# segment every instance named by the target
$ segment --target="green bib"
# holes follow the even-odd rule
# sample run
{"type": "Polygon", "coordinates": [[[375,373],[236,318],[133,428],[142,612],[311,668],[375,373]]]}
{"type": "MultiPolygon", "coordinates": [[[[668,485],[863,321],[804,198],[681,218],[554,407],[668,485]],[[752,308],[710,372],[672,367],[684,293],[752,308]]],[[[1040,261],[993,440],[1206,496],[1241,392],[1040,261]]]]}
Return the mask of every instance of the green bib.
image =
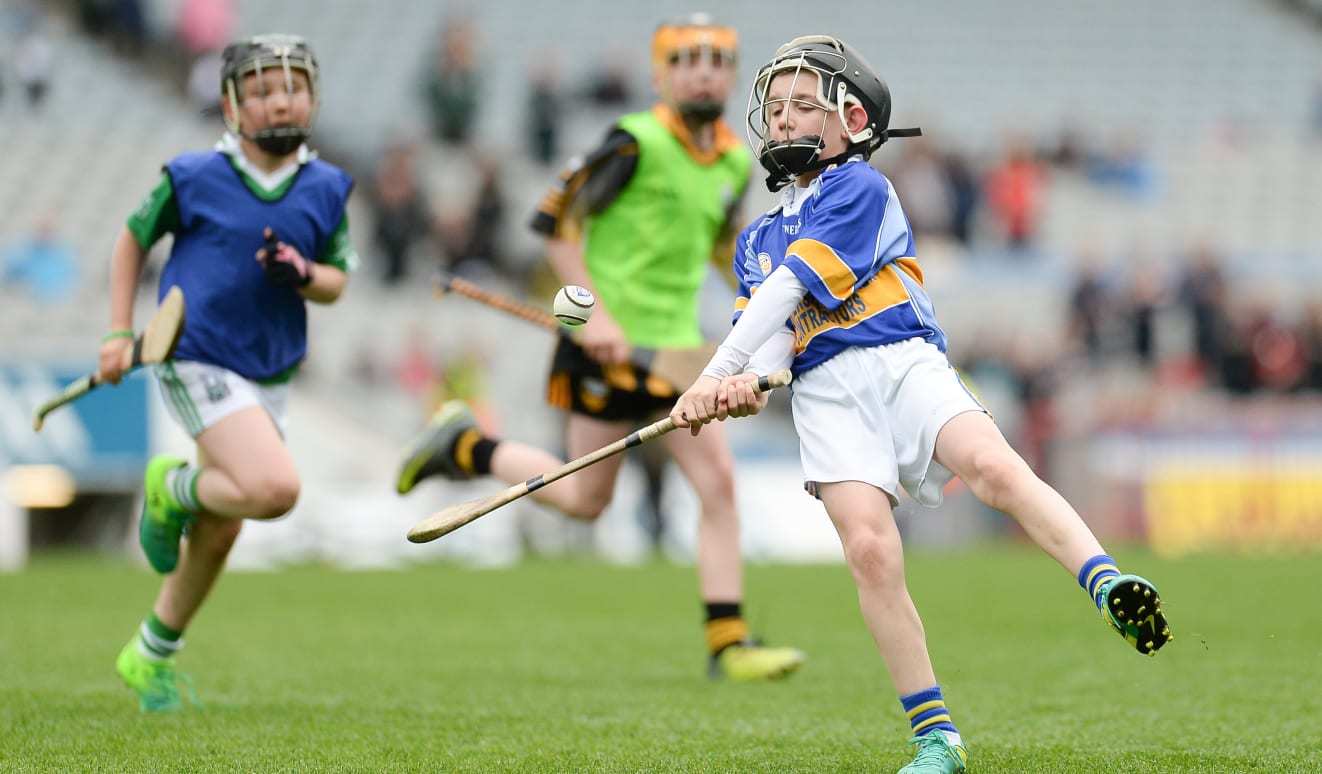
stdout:
{"type": "Polygon", "coordinates": [[[608,208],[587,220],[584,247],[586,265],[600,301],[621,326],[631,344],[647,347],[689,347],[703,343],[699,327],[698,295],[704,281],[712,250],[725,222],[728,208],[747,186],[752,156],[741,147],[732,148],[710,165],[701,165],[690,156],[681,142],[650,111],[625,115],[617,124],[638,140],[638,161],[633,177],[608,208]]]}

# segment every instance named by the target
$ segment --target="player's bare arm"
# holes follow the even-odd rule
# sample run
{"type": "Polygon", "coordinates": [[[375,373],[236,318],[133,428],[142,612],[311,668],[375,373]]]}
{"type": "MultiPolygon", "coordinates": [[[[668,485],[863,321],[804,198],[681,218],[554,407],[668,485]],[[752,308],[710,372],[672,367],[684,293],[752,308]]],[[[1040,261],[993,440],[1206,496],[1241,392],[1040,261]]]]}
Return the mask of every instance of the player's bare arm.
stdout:
{"type": "MultiPolygon", "coordinates": [[[[572,160],[562,173],[560,183],[547,194],[534,217],[531,228],[546,237],[547,261],[562,284],[582,286],[601,298],[587,269],[581,240],[584,220],[606,210],[632,178],[637,166],[638,143],[631,134],[615,126],[600,145],[584,158],[572,160]]],[[[581,331],[579,341],[590,358],[607,365],[628,362],[631,348],[624,334],[604,304],[599,304],[593,316],[581,331]]]]}
{"type": "MultiPolygon", "coordinates": [[[[609,365],[628,362],[631,349],[623,331],[603,304],[599,304],[586,324],[581,329],[579,340],[588,356],[601,363],[609,365]]],[[[552,237],[547,240],[547,259],[558,279],[565,284],[582,286],[600,298],[586,268],[581,245],[577,239],[552,237]]]]}
{"type": "Polygon", "coordinates": [[[130,230],[124,226],[117,238],[112,254],[110,270],[110,326],[99,352],[99,367],[97,377],[99,381],[117,384],[122,377],[123,351],[133,344],[133,305],[146,253],[130,230]]]}

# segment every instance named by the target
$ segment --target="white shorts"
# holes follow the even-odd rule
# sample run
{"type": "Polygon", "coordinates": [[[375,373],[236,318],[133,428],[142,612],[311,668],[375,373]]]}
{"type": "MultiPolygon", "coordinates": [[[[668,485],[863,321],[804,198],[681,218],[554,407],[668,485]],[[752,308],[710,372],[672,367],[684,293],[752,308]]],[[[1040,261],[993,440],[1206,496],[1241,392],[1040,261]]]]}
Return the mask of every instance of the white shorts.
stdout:
{"type": "Polygon", "coordinates": [[[156,366],[155,373],[165,405],[173,418],[194,440],[204,430],[236,412],[251,406],[263,406],[283,436],[286,430],[287,420],[286,409],[290,386],[288,382],[268,385],[261,385],[224,368],[190,361],[173,361],[156,366]]]}
{"type": "Polygon", "coordinates": [[[934,507],[942,503],[944,487],[954,474],[934,460],[937,435],[944,425],[959,413],[985,410],[964,385],[944,354],[928,341],[916,338],[870,348],[850,348],[796,378],[792,385],[792,412],[799,439],[806,490],[817,497],[818,484],[850,480],[866,482],[884,490],[896,506],[899,485],[923,506],[934,507]]]}

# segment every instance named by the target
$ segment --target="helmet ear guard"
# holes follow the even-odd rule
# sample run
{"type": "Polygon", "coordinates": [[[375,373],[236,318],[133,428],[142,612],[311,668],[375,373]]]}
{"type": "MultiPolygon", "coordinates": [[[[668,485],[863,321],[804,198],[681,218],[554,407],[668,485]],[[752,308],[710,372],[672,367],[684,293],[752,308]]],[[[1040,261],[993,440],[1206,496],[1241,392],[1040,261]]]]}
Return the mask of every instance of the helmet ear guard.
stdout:
{"type": "MultiPolygon", "coordinates": [[[[831,36],[814,35],[797,38],[780,47],[773,58],[759,70],[752,87],[747,116],[749,139],[761,164],[769,173],[766,186],[774,193],[799,175],[843,161],[858,153],[866,159],[889,138],[921,135],[921,129],[888,129],[891,107],[890,93],[885,83],[852,47],[831,36]],[[824,145],[821,132],[784,141],[770,140],[767,110],[772,103],[793,100],[768,99],[771,81],[781,73],[793,73],[795,80],[805,69],[817,74],[817,108],[838,113],[850,144],[845,152],[830,158],[820,158],[824,145]],[[865,125],[856,131],[849,130],[848,112],[851,106],[861,107],[868,117],[865,125]]],[[[823,132],[827,114],[823,112],[823,132]]]]}
{"type": "Polygon", "coordinates": [[[319,70],[315,56],[302,36],[283,34],[265,34],[250,37],[228,44],[222,55],[221,82],[222,97],[230,108],[225,114],[226,127],[233,133],[251,140],[267,153],[279,156],[288,155],[309,139],[319,105],[318,92],[319,70]],[[260,84],[263,69],[276,68],[283,72],[288,93],[293,94],[293,70],[301,70],[307,75],[312,105],[307,126],[271,126],[246,134],[241,130],[239,114],[243,81],[249,74],[255,74],[260,84]]]}

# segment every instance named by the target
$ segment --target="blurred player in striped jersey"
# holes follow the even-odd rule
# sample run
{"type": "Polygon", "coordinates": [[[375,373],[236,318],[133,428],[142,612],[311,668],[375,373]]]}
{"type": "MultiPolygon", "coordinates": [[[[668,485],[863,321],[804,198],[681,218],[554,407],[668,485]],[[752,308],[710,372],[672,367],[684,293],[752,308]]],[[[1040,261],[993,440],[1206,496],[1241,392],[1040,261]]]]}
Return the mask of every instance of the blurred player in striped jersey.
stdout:
{"type": "Polygon", "coordinates": [[[152,567],[166,577],[153,607],[119,657],[116,671],[138,693],[144,711],[172,711],[180,708],[173,658],[183,644],[182,636],[220,574],[244,519],[275,519],[291,510],[299,494],[300,479],[283,441],[289,383],[306,354],[306,302],[331,303],[339,298],[358,259],[349,239],[345,205],[353,182],[345,172],[319,159],[306,145],[317,108],[317,62],[305,41],[296,35],[259,35],[232,44],[224,51],[220,86],[227,131],[212,151],[180,154],[167,164],[159,183],[130,216],[115,245],[111,265],[111,326],[100,351],[100,374],[109,381],[119,381],[122,348],[131,345],[133,299],[147,253],[163,235],[173,234],[173,247],[161,272],[160,293],[175,285],[184,290],[187,321],[173,361],[156,368],[167,410],[197,443],[197,464],[169,455],[156,456],[147,467],[145,501],[139,529],[140,542],[152,567]]]}
{"type": "MultiPolygon", "coordinates": [[[[656,29],[652,50],[654,81],[662,99],[652,110],[620,117],[601,146],[584,159],[571,162],[559,186],[546,195],[532,227],[548,238],[548,259],[562,283],[588,287],[599,301],[594,314],[584,327],[581,346],[561,337],[549,380],[548,401],[568,413],[566,443],[569,458],[577,458],[619,438],[670,409],[678,388],[628,363],[630,347],[680,348],[700,346],[698,295],[711,263],[727,263],[737,225],[737,210],[749,178],[751,157],[720,116],[734,86],[737,39],[734,29],[716,24],[705,14],[695,14],[656,29]]],[[[732,458],[723,433],[698,438],[666,436],[664,446],[697,492],[702,507],[698,539],[698,574],[705,615],[710,675],[746,682],[779,677],[795,670],[805,656],[792,648],[765,646],[750,640],[742,614],[742,572],[732,458]]],[[[482,437],[467,406],[456,401],[442,406],[404,459],[397,489],[405,494],[427,475],[442,474],[456,479],[489,474],[513,485],[563,463],[546,452],[519,442],[482,437]]],[[[578,519],[596,519],[610,502],[622,459],[616,456],[537,491],[532,496],[578,519]]]]}
{"type": "Polygon", "coordinates": [[[890,182],[866,161],[888,137],[914,135],[918,130],[888,130],[892,102],[886,85],[856,51],[831,36],[808,36],[788,42],[757,74],[748,106],[749,135],[773,191],[784,189],[779,204],[737,237],[734,270],[740,284],[734,327],[702,375],[676,402],[670,417],[696,433],[710,420],[758,413],[767,399],[751,390],[753,376],[786,367],[793,369],[792,406],[807,490],[823,503],[838,533],[858,589],[862,612],[910,720],[916,755],[900,774],[952,774],[966,769],[966,752],[934,674],[921,621],[905,584],[903,551],[893,512],[900,486],[924,506],[940,505],[943,487],[956,474],[982,502],[1012,515],[1037,544],[1077,578],[1107,623],[1142,653],[1153,653],[1171,639],[1154,586],[1138,576],[1123,575],[1073,508],[1025,464],[948,364],[945,339],[924,286],[909,225],[890,182]]]}

